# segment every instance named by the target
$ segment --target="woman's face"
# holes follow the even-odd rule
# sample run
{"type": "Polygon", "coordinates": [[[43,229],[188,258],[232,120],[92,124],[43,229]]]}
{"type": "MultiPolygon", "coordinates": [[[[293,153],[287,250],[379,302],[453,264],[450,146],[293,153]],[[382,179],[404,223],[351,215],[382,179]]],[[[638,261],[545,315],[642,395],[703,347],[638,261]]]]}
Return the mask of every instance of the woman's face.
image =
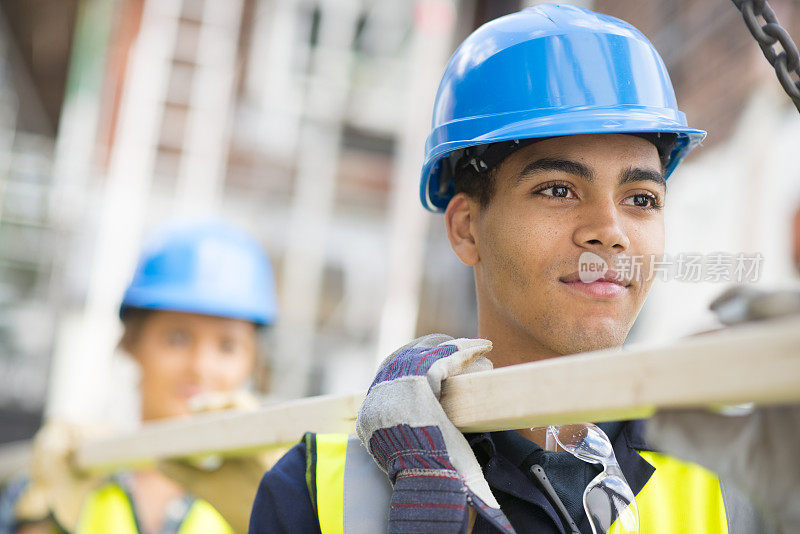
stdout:
{"type": "Polygon", "coordinates": [[[141,368],[142,419],[148,420],[189,414],[189,400],[200,394],[231,391],[241,388],[249,378],[254,367],[256,351],[256,326],[247,321],[171,311],[155,311],[145,317],[136,338],[128,349],[141,368]]]}

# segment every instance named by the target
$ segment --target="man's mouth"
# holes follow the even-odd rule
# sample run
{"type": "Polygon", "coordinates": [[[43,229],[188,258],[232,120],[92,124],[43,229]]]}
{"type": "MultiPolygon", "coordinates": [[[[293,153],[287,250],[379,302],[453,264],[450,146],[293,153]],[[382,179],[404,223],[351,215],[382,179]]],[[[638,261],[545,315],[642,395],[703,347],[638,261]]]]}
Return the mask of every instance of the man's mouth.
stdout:
{"type": "Polygon", "coordinates": [[[614,271],[610,269],[603,274],[598,276],[592,281],[584,282],[577,271],[558,279],[570,288],[592,297],[601,298],[613,298],[621,295],[628,291],[631,284],[630,280],[625,280],[614,271]]]}

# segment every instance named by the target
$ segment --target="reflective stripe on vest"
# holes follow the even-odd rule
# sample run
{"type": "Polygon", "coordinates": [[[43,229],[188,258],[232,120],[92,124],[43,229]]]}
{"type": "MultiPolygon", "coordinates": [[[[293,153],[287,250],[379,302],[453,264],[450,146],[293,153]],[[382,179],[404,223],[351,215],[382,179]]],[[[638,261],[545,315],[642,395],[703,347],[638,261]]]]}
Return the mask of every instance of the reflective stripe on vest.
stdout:
{"type": "Polygon", "coordinates": [[[345,461],[348,438],[347,434],[323,434],[317,436],[316,443],[317,461],[316,478],[318,515],[322,534],[342,532],[344,507],[343,503],[344,493],[345,461]],[[339,459],[339,461],[329,461],[329,459],[339,459]]]}
{"type": "MultiPolygon", "coordinates": [[[[139,534],[135,516],[128,496],[119,484],[110,482],[91,492],[84,504],[75,534],[139,534]]],[[[207,502],[197,499],[193,503],[176,534],[197,534],[201,533],[216,534],[234,534],[233,530],[216,510],[207,502]]]]}
{"type": "MultiPolygon", "coordinates": [[[[311,457],[308,464],[315,474],[315,480],[309,479],[309,493],[316,496],[316,505],[322,534],[360,534],[386,531],[391,491],[386,475],[374,464],[371,457],[356,436],[337,435],[309,435],[307,437],[307,450],[311,457]]],[[[639,451],[640,455],[656,469],[654,473],[637,496],[641,534],[725,534],[729,532],[724,501],[718,478],[711,472],[695,464],[687,463],[666,455],[649,451],[639,451]]],[[[615,524],[609,532],[617,532],[615,524]]],[[[732,527],[731,532],[741,531],[732,527]]]]}

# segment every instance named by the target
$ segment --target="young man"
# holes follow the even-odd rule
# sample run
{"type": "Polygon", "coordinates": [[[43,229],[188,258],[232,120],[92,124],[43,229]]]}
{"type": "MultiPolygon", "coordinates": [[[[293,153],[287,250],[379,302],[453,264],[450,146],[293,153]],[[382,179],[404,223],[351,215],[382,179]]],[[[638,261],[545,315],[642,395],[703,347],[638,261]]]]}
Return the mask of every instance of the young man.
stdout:
{"type": "MultiPolygon", "coordinates": [[[[437,95],[421,182],[421,200],[427,209],[442,212],[451,246],[461,261],[475,269],[480,340],[454,340],[442,335],[422,337],[397,351],[384,362],[358,415],[358,435],[365,448],[353,437],[310,434],[263,477],[251,514],[250,532],[380,532],[388,527],[390,532],[593,532],[583,506],[583,491],[602,469],[565,453],[545,450],[544,428],[462,436],[446,417],[437,400],[442,379],[489,364],[483,354],[497,367],[622,345],[652,285],[646,276],[650,260],[663,252],[666,180],[684,156],[704,138],[704,132],[689,128],[676,104],[673,89],[661,58],[644,36],[627,23],[572,6],[541,5],[489,22],[469,36],[449,61],[437,95]],[[579,265],[586,257],[612,266],[598,279],[583,279],[579,265]],[[641,275],[614,270],[622,257],[642,257],[641,275]]],[[[711,472],[647,449],[640,421],[601,424],[638,506],[641,533],[705,533],[749,531],[750,525],[711,472]]],[[[626,510],[609,508],[609,523],[626,510]]],[[[612,531],[623,532],[628,525],[617,522],[612,531]]]]}

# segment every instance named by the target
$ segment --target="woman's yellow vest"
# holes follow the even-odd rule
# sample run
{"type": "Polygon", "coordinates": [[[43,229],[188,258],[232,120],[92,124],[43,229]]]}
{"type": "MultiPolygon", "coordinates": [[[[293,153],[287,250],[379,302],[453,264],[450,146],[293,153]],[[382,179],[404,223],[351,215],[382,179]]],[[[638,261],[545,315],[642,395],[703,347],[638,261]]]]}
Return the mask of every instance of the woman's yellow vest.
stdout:
{"type": "MultiPolygon", "coordinates": [[[[341,434],[307,434],[306,439],[309,466],[307,471],[311,501],[315,503],[322,534],[344,534],[386,532],[391,488],[384,473],[379,470],[356,436],[341,434]]],[[[729,528],[725,502],[718,478],[711,472],[695,464],[687,463],[666,455],[649,451],[637,451],[656,470],[636,497],[639,512],[640,534],[723,534],[749,531],[739,528],[729,528]]],[[[615,532],[615,524],[609,532],[615,532]]]]}
{"type": "MultiPolygon", "coordinates": [[[[84,504],[75,534],[140,534],[132,505],[128,496],[121,486],[115,482],[108,482],[91,493],[84,504]]],[[[217,511],[206,501],[196,499],[191,504],[176,533],[181,534],[234,534],[233,530],[217,511]]]]}

